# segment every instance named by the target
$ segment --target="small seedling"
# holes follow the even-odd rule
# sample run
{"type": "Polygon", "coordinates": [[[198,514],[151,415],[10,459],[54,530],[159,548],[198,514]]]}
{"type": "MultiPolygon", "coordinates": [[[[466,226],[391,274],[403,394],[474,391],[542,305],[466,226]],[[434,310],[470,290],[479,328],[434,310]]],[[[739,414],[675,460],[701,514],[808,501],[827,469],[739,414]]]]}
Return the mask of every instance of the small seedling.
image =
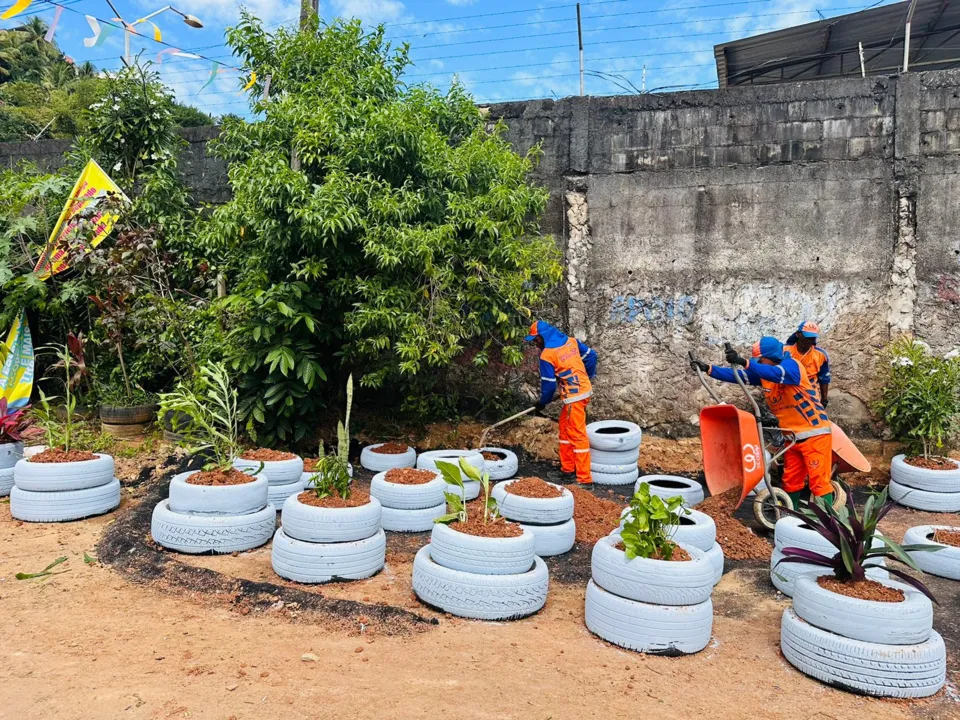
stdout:
{"type": "Polygon", "coordinates": [[[36,573],[17,573],[15,576],[17,580],[22,580],[39,578],[52,575],[61,574],[68,571],[64,570],[55,573],[50,571],[54,568],[62,563],[67,561],[67,556],[61,556],[51,563],[41,571],[36,573]]]}
{"type": "Polygon", "coordinates": [[[483,524],[498,518],[498,507],[496,499],[490,496],[490,478],[487,472],[480,472],[463,458],[459,458],[459,466],[443,461],[437,461],[436,465],[446,483],[455,487],[459,492],[444,493],[448,508],[450,512],[436,519],[436,523],[467,522],[467,511],[464,499],[464,483],[462,475],[466,475],[469,480],[479,482],[484,492],[484,503],[483,524]]]}
{"type": "Polygon", "coordinates": [[[91,556],[85,552],[84,552],[83,556],[83,560],[85,564],[95,564],[98,562],[97,558],[91,556]]]}

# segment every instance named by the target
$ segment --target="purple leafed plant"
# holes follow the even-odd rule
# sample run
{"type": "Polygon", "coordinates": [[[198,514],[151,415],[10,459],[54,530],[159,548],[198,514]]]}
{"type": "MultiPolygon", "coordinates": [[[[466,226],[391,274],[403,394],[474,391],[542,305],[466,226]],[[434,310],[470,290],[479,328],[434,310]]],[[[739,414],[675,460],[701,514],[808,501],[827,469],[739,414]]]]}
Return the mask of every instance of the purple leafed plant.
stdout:
{"type": "MultiPolygon", "coordinates": [[[[809,504],[806,513],[780,507],[781,512],[798,518],[836,548],[836,554],[829,556],[803,548],[787,547],[782,550],[784,557],[779,563],[803,563],[829,568],[840,582],[853,582],[865,580],[867,569],[880,567],[879,560],[884,558],[901,563],[917,572],[922,572],[907,552],[941,550],[940,546],[930,544],[902,545],[877,532],[877,525],[896,503],[888,499],[888,488],[877,495],[871,495],[865,502],[862,515],[857,512],[851,491],[847,493],[847,505],[838,509],[817,500],[809,504]],[[882,541],[883,546],[873,547],[875,537],[882,541]]],[[[886,567],[885,569],[936,602],[932,594],[925,584],[897,568],[886,567]]]]}
{"type": "Polygon", "coordinates": [[[0,398],[0,444],[4,444],[21,442],[23,433],[34,423],[34,418],[25,414],[29,406],[10,412],[8,412],[8,403],[6,398],[0,398]]]}

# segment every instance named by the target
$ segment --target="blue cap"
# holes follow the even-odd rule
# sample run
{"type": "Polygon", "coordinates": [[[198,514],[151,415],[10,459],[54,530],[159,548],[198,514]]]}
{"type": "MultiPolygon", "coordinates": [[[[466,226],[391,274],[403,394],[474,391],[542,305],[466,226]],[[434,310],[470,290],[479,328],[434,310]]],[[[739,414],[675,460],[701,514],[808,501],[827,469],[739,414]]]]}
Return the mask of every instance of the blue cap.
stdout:
{"type": "Polygon", "coordinates": [[[759,348],[761,357],[777,361],[782,361],[783,357],[783,345],[777,338],[770,336],[763,336],[759,342],[759,348]]]}
{"type": "Polygon", "coordinates": [[[532,341],[540,334],[539,327],[539,321],[534,321],[531,325],[529,329],[529,334],[523,339],[528,342],[532,341]]]}
{"type": "Polygon", "coordinates": [[[819,325],[815,322],[807,320],[800,324],[797,332],[804,337],[814,339],[818,338],[820,330],[819,325]]]}

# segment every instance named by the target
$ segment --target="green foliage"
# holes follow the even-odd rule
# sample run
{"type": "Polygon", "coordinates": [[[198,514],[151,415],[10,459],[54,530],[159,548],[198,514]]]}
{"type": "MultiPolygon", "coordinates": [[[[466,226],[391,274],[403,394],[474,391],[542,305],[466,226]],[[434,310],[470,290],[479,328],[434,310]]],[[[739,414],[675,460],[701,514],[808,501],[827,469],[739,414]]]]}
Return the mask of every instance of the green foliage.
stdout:
{"type": "Polygon", "coordinates": [[[651,494],[649,484],[643,482],[631,500],[629,511],[623,518],[624,524],[620,532],[627,558],[632,559],[638,557],[649,558],[654,557],[665,560],[671,560],[675,546],[671,539],[680,521],[680,513],[690,514],[683,506],[683,498],[678,496],[667,499],[651,494]]]}
{"type": "Polygon", "coordinates": [[[227,117],[213,151],[228,162],[233,199],[216,211],[203,230],[206,244],[220,252],[234,281],[229,307],[237,322],[228,360],[242,375],[243,411],[267,437],[297,437],[318,408],[321,380],[337,365],[364,369],[358,381],[369,388],[391,385],[449,365],[470,342],[499,347],[508,363],[521,362],[521,340],[532,309],[561,278],[560,254],[552,240],[540,235],[538,223],[549,193],[526,181],[540,150],[517,156],[505,139],[502,123],[488,124],[461,86],[444,94],[430,87],[406,87],[399,78],[409,63],[406,46],[392,50],[380,29],[366,34],[358,23],[336,22],[317,31],[268,33],[246,13],[227,38],[246,68],[271,79],[271,99],[253,102],[261,118],[253,123],[227,117]]]}
{"type": "Polygon", "coordinates": [[[173,120],[177,127],[195,127],[210,126],[215,124],[214,118],[208,114],[192,106],[189,106],[174,102],[173,109],[173,120]]]}
{"type": "Polygon", "coordinates": [[[953,357],[938,357],[933,355],[925,344],[908,337],[902,337],[891,344],[884,353],[881,365],[881,399],[875,404],[883,419],[898,439],[908,445],[911,452],[922,452],[926,458],[934,448],[941,449],[952,441],[957,431],[960,418],[960,359],[953,357]]]}
{"type": "Polygon", "coordinates": [[[339,421],[337,430],[338,440],[337,455],[343,464],[347,464],[349,459],[350,437],[350,417],[353,399],[353,378],[352,374],[348,377],[346,389],[346,412],[344,421],[339,421]]]}
{"type": "Polygon", "coordinates": [[[237,390],[231,386],[230,374],[223,364],[207,363],[201,367],[193,388],[181,381],[173,392],[160,394],[160,417],[170,411],[177,420],[173,428],[174,432],[181,434],[194,446],[191,451],[209,450],[215,461],[206,465],[205,469],[219,468],[226,469],[230,467],[234,458],[240,454],[240,434],[237,390]]]}
{"type": "Polygon", "coordinates": [[[53,568],[54,568],[68,560],[67,556],[60,556],[43,569],[42,571],[34,573],[29,573],[19,572],[15,574],[16,580],[35,579],[67,572],[67,570],[63,570],[58,572],[52,572],[53,568]]]}
{"type": "Polygon", "coordinates": [[[309,484],[314,490],[318,498],[331,497],[335,496],[346,500],[350,495],[350,480],[347,462],[338,455],[325,455],[321,444],[320,454],[316,465],[314,474],[309,478],[309,484]]]}
{"type": "Polygon", "coordinates": [[[40,428],[44,431],[47,448],[60,448],[66,451],[71,450],[74,444],[75,435],[74,426],[74,415],[76,407],[76,398],[72,390],[70,379],[73,374],[73,358],[69,349],[66,345],[55,345],[38,349],[38,353],[50,352],[57,357],[57,366],[62,369],[65,377],[64,382],[65,397],[64,410],[64,417],[62,421],[58,417],[56,409],[52,405],[50,401],[57,398],[51,398],[38,388],[40,399],[40,407],[33,410],[40,428]]]}
{"type": "Polygon", "coordinates": [[[484,499],[483,524],[498,518],[498,507],[496,499],[490,496],[491,485],[489,473],[479,471],[467,462],[462,456],[459,460],[459,466],[443,461],[437,461],[437,467],[446,483],[456,488],[457,492],[450,493],[444,492],[449,512],[439,518],[435,522],[447,524],[454,521],[467,522],[468,517],[466,505],[464,499],[464,481],[462,475],[466,475],[469,480],[481,483],[484,499]]]}

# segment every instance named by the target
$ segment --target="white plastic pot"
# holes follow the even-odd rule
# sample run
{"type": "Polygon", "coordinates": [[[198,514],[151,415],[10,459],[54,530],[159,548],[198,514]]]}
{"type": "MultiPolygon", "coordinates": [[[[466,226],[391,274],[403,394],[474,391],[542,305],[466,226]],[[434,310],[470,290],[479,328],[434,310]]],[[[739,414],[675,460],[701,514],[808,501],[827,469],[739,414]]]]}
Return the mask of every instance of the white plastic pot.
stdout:
{"type": "Polygon", "coordinates": [[[373,576],[383,568],[385,561],[386,539],[384,532],[379,530],[369,537],[363,539],[330,543],[312,543],[290,538],[281,527],[274,536],[271,551],[271,560],[274,571],[282,577],[296,582],[312,584],[341,580],[358,580],[373,576]]]}
{"type": "Polygon", "coordinates": [[[960,580],[960,547],[952,546],[937,542],[932,537],[935,531],[940,529],[955,532],[960,532],[960,528],[952,526],[940,525],[924,525],[910,528],[906,531],[903,541],[903,545],[924,544],[936,545],[941,548],[936,551],[918,551],[909,553],[918,566],[926,573],[954,580],[960,580]]]}
{"type": "Polygon", "coordinates": [[[586,427],[590,448],[605,451],[626,451],[639,448],[642,437],[642,429],[636,424],[628,421],[614,420],[606,420],[589,423],[586,427]]]}
{"type": "Polygon", "coordinates": [[[299,502],[299,493],[288,497],[282,506],[281,519],[283,530],[289,538],[310,543],[334,543],[355,541],[370,537],[381,528],[382,504],[375,498],[371,497],[370,502],[354,507],[332,508],[320,507],[299,502]]]}
{"type": "Polygon", "coordinates": [[[375,451],[386,443],[378,443],[363,448],[361,452],[360,461],[361,466],[370,471],[381,472],[396,468],[411,468],[415,466],[417,457],[415,449],[408,446],[406,452],[398,454],[382,454],[375,451]]]}
{"type": "Polygon", "coordinates": [[[472,573],[491,575],[501,575],[523,573],[533,568],[535,553],[535,539],[533,533],[527,530],[517,537],[499,538],[475,536],[460,532],[445,524],[435,523],[431,535],[430,556],[434,563],[446,568],[472,573]]]}
{"type": "Polygon", "coordinates": [[[700,484],[685,477],[666,475],[647,475],[637,478],[635,492],[639,490],[640,485],[645,482],[649,484],[651,494],[666,499],[678,496],[682,497],[684,506],[689,508],[703,501],[704,493],[700,484]]]}
{"type": "Polygon", "coordinates": [[[258,511],[264,508],[268,501],[268,482],[265,474],[255,475],[252,482],[234,485],[217,486],[195,485],[186,481],[198,471],[178,473],[171,479],[169,487],[169,506],[172,511],[182,513],[240,515],[258,511]]]}
{"type": "Polygon", "coordinates": [[[14,468],[14,482],[21,490],[39,492],[71,491],[102,486],[110,483],[114,478],[114,461],[111,456],[104,454],[95,454],[97,459],[84,461],[48,463],[33,462],[25,458],[18,461],[14,468]]]}
{"type": "Polygon", "coordinates": [[[372,496],[378,499],[385,508],[404,510],[411,510],[434,507],[445,502],[444,495],[445,491],[452,491],[453,487],[447,490],[447,484],[439,474],[435,472],[435,478],[424,484],[402,484],[390,482],[386,477],[387,473],[383,472],[376,474],[371,481],[370,492],[372,496]]]}
{"type": "Polygon", "coordinates": [[[262,467],[262,471],[267,477],[269,485],[282,485],[299,481],[303,472],[303,460],[298,455],[291,459],[275,461],[267,461],[249,460],[238,457],[233,460],[233,467],[242,470],[257,470],[262,467]]]}
{"type": "Polygon", "coordinates": [[[24,457],[23,446],[23,442],[8,443],[0,444],[0,471],[13,468],[19,460],[24,457]]]}
{"type": "Polygon", "coordinates": [[[519,463],[515,453],[505,448],[487,447],[480,449],[481,453],[486,452],[500,454],[504,458],[500,460],[485,460],[484,470],[489,474],[491,480],[497,481],[509,479],[517,473],[519,463]]]}
{"type": "Polygon", "coordinates": [[[938,493],[960,493],[960,463],[952,459],[952,461],[956,467],[951,470],[935,470],[913,466],[905,462],[905,455],[901,454],[894,457],[891,462],[891,478],[899,484],[906,487],[938,493]]]}
{"type": "Polygon", "coordinates": [[[574,507],[574,497],[569,490],[558,485],[547,483],[561,491],[561,496],[552,498],[531,498],[513,494],[508,490],[515,481],[509,480],[498,484],[491,490],[491,496],[497,501],[499,513],[506,518],[517,522],[539,524],[555,524],[568,521],[573,517],[574,507]]]}

